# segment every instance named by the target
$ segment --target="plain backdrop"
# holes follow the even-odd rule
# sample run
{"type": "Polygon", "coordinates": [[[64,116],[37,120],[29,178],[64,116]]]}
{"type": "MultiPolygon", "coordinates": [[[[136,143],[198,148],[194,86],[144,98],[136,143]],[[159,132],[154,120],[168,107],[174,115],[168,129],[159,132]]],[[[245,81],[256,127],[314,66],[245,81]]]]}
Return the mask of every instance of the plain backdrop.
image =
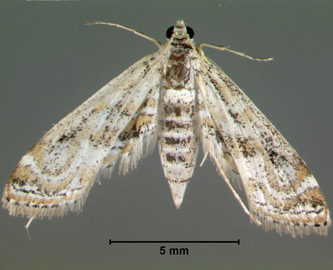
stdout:
{"type": "MultiPolygon", "coordinates": [[[[332,140],[332,90],[333,2],[328,0],[262,1],[235,0],[189,1],[118,0],[114,1],[16,1],[0,1],[0,144],[0,176],[2,189],[21,157],[40,137],[63,117],[79,105],[105,84],[142,57],[157,50],[154,44],[129,32],[109,26],[85,26],[87,21],[102,20],[125,24],[165,43],[165,30],[181,18],[195,30],[195,42],[218,43],[257,57],[274,57],[274,61],[265,63],[252,61],[229,53],[205,48],[205,54],[212,59],[237,83],[289,141],[310,167],[326,197],[328,205],[333,209],[333,183],[331,174],[333,149],[332,140]]],[[[251,223],[208,158],[202,167],[196,166],[193,178],[188,186],[181,209],[175,210],[167,182],[164,178],[157,150],[152,155],[142,160],[136,170],[124,176],[115,171],[111,179],[104,179],[93,187],[80,214],[71,213],[63,218],[37,220],[30,225],[31,240],[24,229],[27,218],[9,216],[6,210],[0,209],[0,269],[7,269],[249,269],[332,269],[333,229],[324,237],[315,235],[294,239],[287,235],[281,236],[274,231],[266,232],[251,223]],[[241,244],[201,244],[165,245],[168,247],[189,247],[189,256],[159,255],[160,244],[128,244],[108,245],[108,238],[118,240],[241,240],[241,244]]],[[[203,156],[200,152],[198,159],[198,166],[203,156]]]]}

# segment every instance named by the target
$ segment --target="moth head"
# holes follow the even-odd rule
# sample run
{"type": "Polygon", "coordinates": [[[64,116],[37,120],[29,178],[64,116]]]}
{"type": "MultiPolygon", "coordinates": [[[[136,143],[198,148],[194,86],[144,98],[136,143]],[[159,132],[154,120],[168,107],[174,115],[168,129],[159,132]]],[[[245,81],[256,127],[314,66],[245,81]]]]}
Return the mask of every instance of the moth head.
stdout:
{"type": "Polygon", "coordinates": [[[175,26],[173,26],[169,27],[166,33],[167,38],[169,39],[173,36],[177,39],[182,39],[186,38],[187,34],[190,39],[193,39],[194,35],[194,31],[191,27],[185,26],[184,22],[182,21],[177,21],[175,26]]]}

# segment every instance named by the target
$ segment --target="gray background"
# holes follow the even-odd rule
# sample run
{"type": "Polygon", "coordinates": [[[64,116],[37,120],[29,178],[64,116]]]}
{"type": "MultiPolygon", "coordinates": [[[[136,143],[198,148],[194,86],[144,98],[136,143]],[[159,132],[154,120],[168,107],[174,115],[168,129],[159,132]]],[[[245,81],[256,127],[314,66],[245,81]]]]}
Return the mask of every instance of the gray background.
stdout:
{"type": "MultiPolygon", "coordinates": [[[[85,26],[86,22],[93,20],[107,20],[135,28],[164,42],[166,29],[181,18],[196,31],[195,41],[222,44],[254,56],[275,58],[274,62],[264,63],[256,62],[224,52],[206,49],[205,54],[214,60],[247,94],[297,150],[307,163],[316,177],[331,209],[333,209],[332,148],[332,44],[333,8],[332,1],[198,1],[145,1],[90,1],[80,0],[51,2],[1,1],[0,6],[0,85],[1,148],[0,176],[2,188],[22,155],[51,127],[105,84],[143,56],[156,51],[155,44],[123,30],[105,26],[85,26]]],[[[6,269],[159,269],[286,269],[332,269],[333,228],[329,232],[329,237],[312,236],[294,239],[286,235],[280,236],[273,231],[267,232],[252,224],[210,162],[206,161],[203,167],[197,166],[180,211],[174,208],[167,182],[164,178],[158,155],[156,150],[152,155],[141,161],[136,171],[122,177],[115,172],[111,180],[102,179],[102,185],[93,186],[83,210],[79,215],[72,213],[61,219],[34,221],[29,229],[32,239],[28,239],[24,226],[27,220],[17,217],[10,217],[5,210],[0,209],[0,269],[6,269]],[[241,239],[241,246],[222,244],[165,245],[190,248],[190,256],[159,255],[160,245],[107,245],[109,236],[116,240],[226,240],[241,239]]]]}

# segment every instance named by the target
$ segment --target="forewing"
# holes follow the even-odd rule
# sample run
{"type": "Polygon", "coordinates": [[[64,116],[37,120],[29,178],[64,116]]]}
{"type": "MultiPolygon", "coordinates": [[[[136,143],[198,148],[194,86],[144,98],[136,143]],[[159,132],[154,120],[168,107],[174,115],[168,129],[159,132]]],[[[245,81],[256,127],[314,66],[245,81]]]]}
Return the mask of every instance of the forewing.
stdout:
{"type": "Polygon", "coordinates": [[[64,118],[40,139],[21,160],[12,174],[8,183],[5,188],[2,200],[4,207],[8,209],[11,215],[22,215],[32,218],[39,218],[65,215],[68,210],[79,210],[84,202],[100,168],[105,167],[112,167],[116,161],[112,156],[124,154],[125,144],[130,142],[133,137],[133,125],[137,126],[139,131],[143,131],[144,124],[150,121],[140,122],[141,112],[145,110],[147,98],[157,91],[160,83],[159,65],[161,54],[159,52],[144,57],[106,85],[80,106],[64,118]],[[123,147],[118,148],[122,143],[123,147]]]}
{"type": "Polygon", "coordinates": [[[212,135],[220,141],[219,149],[209,148],[212,155],[216,155],[221,152],[220,157],[229,152],[232,158],[225,167],[230,170],[235,165],[240,176],[247,199],[251,215],[262,223],[265,229],[274,229],[278,231],[292,234],[292,236],[312,233],[326,234],[331,221],[328,208],[324,197],[315,179],[304,162],[286,140],[240,89],[213,63],[203,56],[201,60],[202,70],[196,75],[196,81],[204,103],[211,116],[211,133],[215,131],[219,136],[212,135]]]}

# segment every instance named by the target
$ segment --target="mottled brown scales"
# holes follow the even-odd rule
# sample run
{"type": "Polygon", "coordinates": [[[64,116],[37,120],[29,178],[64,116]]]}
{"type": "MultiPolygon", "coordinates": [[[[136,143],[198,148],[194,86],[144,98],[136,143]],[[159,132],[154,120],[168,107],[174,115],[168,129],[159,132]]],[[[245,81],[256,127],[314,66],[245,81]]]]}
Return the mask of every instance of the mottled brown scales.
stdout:
{"type": "Polygon", "coordinates": [[[308,177],[311,177],[312,174],[311,173],[307,166],[306,166],[302,160],[298,160],[298,164],[295,164],[296,170],[296,175],[297,179],[304,179],[308,177]]]}
{"type": "Polygon", "coordinates": [[[147,107],[156,107],[156,100],[152,98],[149,98],[145,101],[144,106],[147,107]]]}
{"type": "Polygon", "coordinates": [[[181,143],[181,141],[185,142],[185,140],[184,139],[169,137],[164,137],[165,143],[169,145],[177,145],[181,143]]]}
{"type": "Polygon", "coordinates": [[[166,153],[166,158],[168,162],[173,163],[176,161],[176,158],[174,154],[172,153],[168,153],[167,155],[166,153]]]}
{"type": "Polygon", "coordinates": [[[253,120],[250,109],[249,110],[248,106],[244,112],[244,115],[246,119],[250,122],[253,122],[253,120]]]}
{"type": "MultiPolygon", "coordinates": [[[[176,116],[177,117],[181,117],[182,116],[182,108],[177,106],[174,107],[174,112],[176,116]]],[[[183,110],[184,111],[186,112],[186,110],[183,110]]]]}
{"type": "Polygon", "coordinates": [[[141,127],[146,124],[151,122],[152,121],[152,117],[148,115],[139,115],[139,116],[135,123],[135,129],[138,131],[140,131],[141,127]]]}
{"type": "Polygon", "coordinates": [[[165,120],[165,127],[167,131],[174,130],[179,128],[180,129],[188,130],[190,126],[190,124],[188,123],[180,122],[173,120],[165,120]]]}

